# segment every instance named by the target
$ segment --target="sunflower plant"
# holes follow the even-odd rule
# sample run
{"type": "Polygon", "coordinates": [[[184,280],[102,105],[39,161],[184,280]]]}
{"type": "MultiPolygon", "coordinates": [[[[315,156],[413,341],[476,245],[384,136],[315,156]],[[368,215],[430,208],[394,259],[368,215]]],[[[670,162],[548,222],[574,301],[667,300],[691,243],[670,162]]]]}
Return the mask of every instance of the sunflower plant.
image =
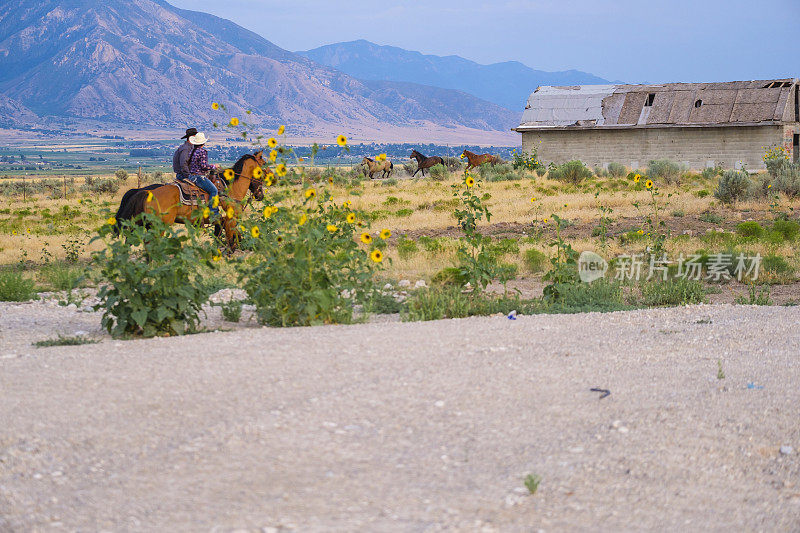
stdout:
{"type": "Polygon", "coordinates": [[[496,263],[492,255],[486,247],[486,239],[477,230],[478,223],[483,220],[489,221],[491,217],[491,212],[476,192],[479,188],[479,181],[471,174],[465,171],[463,180],[452,185],[453,195],[459,201],[459,205],[453,213],[464,233],[457,251],[458,265],[461,277],[474,288],[485,289],[488,284],[497,277],[497,268],[496,263]]]}
{"type": "Polygon", "coordinates": [[[364,214],[335,203],[328,190],[306,189],[283,189],[270,196],[259,218],[245,221],[245,242],[252,255],[236,264],[239,280],[256,307],[256,315],[261,323],[276,326],[298,326],[353,322],[354,303],[369,300],[374,290],[373,277],[384,258],[366,224],[364,214]]]}
{"type": "Polygon", "coordinates": [[[102,226],[94,240],[106,240],[106,248],[93,254],[93,264],[98,267],[99,296],[100,302],[94,309],[103,311],[102,324],[113,337],[137,335],[152,337],[158,335],[179,335],[195,330],[199,323],[199,315],[210,294],[208,285],[195,282],[204,264],[212,269],[222,256],[219,250],[203,236],[203,232],[196,226],[189,224],[182,227],[166,225],[158,216],[146,212],[132,221],[121,222],[117,228],[113,216],[102,226]]]}

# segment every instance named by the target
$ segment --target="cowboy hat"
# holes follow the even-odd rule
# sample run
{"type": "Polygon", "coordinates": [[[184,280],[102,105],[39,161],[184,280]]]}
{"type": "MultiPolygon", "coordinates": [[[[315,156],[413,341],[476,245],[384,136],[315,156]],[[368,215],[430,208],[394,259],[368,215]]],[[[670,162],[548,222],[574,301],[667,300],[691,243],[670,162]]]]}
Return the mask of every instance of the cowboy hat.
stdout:
{"type": "Polygon", "coordinates": [[[193,136],[189,137],[188,141],[193,145],[202,145],[206,144],[207,140],[206,135],[202,132],[199,133],[193,136]]]}
{"type": "Polygon", "coordinates": [[[198,132],[196,128],[190,128],[186,130],[185,135],[180,139],[187,139],[192,136],[197,134],[198,132]]]}

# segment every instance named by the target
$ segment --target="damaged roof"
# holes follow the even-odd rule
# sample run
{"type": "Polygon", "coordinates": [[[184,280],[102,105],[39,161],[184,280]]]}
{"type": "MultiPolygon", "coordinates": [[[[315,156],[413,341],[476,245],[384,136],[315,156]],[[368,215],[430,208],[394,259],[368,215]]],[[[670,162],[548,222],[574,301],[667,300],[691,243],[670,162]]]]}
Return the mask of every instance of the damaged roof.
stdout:
{"type": "Polygon", "coordinates": [[[710,83],[676,83],[645,85],[593,85],[560,87],[540,86],[529,97],[518,131],[538,129],[589,128],[684,127],[778,124],[800,121],[796,102],[798,98],[798,79],[783,79],[710,83]]]}

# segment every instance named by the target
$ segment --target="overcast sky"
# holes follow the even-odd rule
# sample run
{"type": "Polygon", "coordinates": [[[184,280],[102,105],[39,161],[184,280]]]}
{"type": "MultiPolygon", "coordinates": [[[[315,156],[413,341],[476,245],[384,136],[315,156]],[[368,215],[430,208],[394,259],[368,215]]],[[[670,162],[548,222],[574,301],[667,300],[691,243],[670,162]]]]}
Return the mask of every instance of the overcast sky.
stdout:
{"type": "Polygon", "coordinates": [[[605,78],[633,83],[680,81],[691,82],[800,77],[800,0],[625,0],[615,1],[593,0],[428,0],[348,0],[342,1],[296,0],[285,2],[278,0],[167,0],[178,7],[208,12],[231,20],[294,52],[332,43],[362,39],[437,55],[457,55],[482,63],[517,60],[533,68],[550,71],[574,69],[590,72],[605,78]]]}

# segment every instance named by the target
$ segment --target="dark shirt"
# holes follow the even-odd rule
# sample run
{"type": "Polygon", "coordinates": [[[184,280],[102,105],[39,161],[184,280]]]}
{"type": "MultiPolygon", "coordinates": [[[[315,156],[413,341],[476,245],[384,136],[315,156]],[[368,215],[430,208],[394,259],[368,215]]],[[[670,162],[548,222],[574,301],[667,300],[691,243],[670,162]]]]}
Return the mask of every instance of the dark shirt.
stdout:
{"type": "Polygon", "coordinates": [[[190,175],[189,164],[189,158],[193,145],[186,141],[175,152],[173,156],[173,171],[178,175],[186,176],[190,175]]]}

